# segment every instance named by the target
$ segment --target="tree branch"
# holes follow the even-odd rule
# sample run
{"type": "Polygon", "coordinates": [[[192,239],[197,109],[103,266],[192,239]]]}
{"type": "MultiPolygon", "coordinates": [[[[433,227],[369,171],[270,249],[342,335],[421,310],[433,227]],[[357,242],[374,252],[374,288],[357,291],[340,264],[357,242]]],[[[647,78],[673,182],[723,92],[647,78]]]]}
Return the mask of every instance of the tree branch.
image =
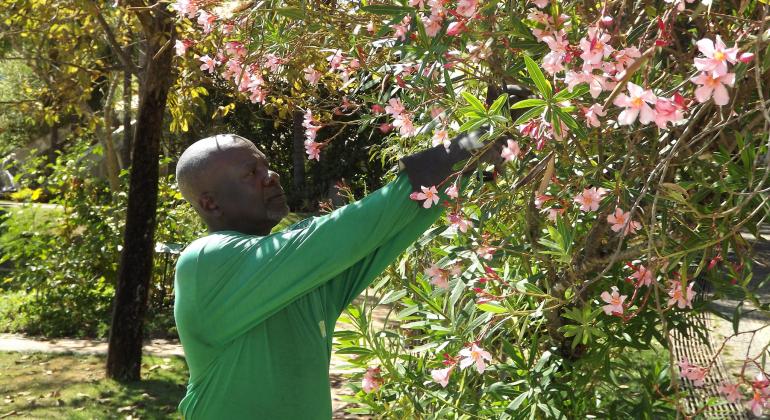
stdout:
{"type": "Polygon", "coordinates": [[[140,68],[134,64],[129,56],[125,52],[122,46],[118,43],[112,30],[108,23],[107,23],[98,6],[92,0],[88,3],[91,7],[91,11],[96,18],[100,25],[104,29],[108,43],[121,62],[130,73],[140,76],[140,68]]]}

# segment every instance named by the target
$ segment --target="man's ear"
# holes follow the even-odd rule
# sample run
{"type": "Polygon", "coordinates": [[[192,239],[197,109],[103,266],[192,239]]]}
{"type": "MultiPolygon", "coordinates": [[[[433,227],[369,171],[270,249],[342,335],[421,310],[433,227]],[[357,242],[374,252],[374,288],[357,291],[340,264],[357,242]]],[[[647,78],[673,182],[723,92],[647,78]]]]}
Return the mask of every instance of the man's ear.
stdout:
{"type": "Polygon", "coordinates": [[[221,215],[221,210],[213,196],[207,192],[202,192],[198,198],[198,205],[202,212],[203,212],[207,215],[216,217],[221,215]]]}

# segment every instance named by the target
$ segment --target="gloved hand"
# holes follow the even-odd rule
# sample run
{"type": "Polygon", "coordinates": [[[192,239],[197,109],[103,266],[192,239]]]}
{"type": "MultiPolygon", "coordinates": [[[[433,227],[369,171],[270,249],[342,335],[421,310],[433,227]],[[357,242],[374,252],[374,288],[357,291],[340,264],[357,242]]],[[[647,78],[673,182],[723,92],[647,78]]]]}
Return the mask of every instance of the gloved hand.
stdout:
{"type": "MultiPolygon", "coordinates": [[[[454,173],[465,167],[464,173],[472,172],[477,167],[479,162],[492,163],[497,167],[502,168],[504,160],[501,155],[503,147],[507,145],[508,138],[504,136],[496,140],[482,155],[478,160],[468,165],[464,165],[464,161],[470,158],[474,152],[485,146],[479,139],[482,134],[481,130],[460,134],[451,140],[448,150],[441,145],[405,157],[400,160],[400,168],[406,170],[414,191],[420,191],[420,187],[437,185],[454,173]]],[[[508,85],[504,91],[509,94],[508,107],[514,103],[527,98],[531,95],[531,91],[516,85],[508,85]]],[[[495,89],[490,87],[487,94],[487,103],[491,104],[499,95],[495,89]]],[[[521,115],[522,110],[513,110],[512,115],[514,119],[521,115]]]]}

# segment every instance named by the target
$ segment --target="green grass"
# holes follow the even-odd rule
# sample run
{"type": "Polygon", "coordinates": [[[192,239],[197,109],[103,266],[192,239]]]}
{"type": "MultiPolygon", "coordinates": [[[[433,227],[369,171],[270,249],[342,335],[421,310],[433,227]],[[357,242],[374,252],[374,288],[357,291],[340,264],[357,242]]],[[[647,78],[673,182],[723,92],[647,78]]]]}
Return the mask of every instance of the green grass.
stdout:
{"type": "Polygon", "coordinates": [[[186,364],[182,358],[144,356],[142,368],[142,382],[123,384],[105,378],[105,356],[62,355],[35,353],[31,354],[0,352],[0,417],[15,418],[118,419],[181,419],[181,415],[176,412],[176,406],[184,395],[188,376],[186,364]]]}

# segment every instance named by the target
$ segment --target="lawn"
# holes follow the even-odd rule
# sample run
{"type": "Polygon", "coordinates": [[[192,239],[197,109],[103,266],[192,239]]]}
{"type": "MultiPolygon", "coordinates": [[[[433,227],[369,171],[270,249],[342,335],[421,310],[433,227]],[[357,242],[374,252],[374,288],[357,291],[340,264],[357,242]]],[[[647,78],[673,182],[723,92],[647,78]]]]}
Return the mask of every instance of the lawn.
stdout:
{"type": "Polygon", "coordinates": [[[182,358],[143,356],[142,381],[124,385],[104,377],[105,356],[85,355],[29,354],[0,352],[0,418],[11,418],[124,419],[156,419],[165,418],[180,419],[181,415],[176,412],[176,406],[184,395],[188,376],[186,364],[182,358]]]}

